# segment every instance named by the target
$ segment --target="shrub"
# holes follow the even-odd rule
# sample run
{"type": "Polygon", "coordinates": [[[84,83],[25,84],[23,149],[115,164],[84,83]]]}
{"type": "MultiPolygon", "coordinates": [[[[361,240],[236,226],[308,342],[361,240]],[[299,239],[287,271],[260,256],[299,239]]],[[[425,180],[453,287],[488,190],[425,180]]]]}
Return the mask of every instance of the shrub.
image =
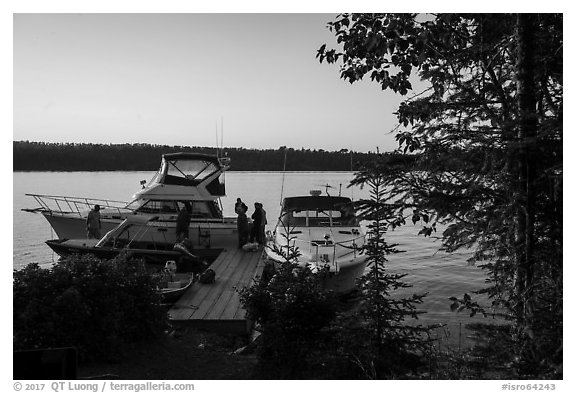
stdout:
{"type": "Polygon", "coordinates": [[[34,263],[14,272],[13,289],[13,305],[14,349],[27,349],[69,346],[77,347],[81,360],[112,360],[118,358],[125,344],[155,337],[163,332],[167,325],[166,311],[162,308],[154,279],[146,270],[143,263],[128,260],[122,255],[112,260],[100,260],[92,256],[73,256],[63,260],[49,269],[43,269],[34,263]]]}
{"type": "Polygon", "coordinates": [[[272,378],[299,378],[303,376],[309,364],[310,356],[323,340],[322,331],[336,316],[337,304],[335,293],[322,289],[322,274],[312,272],[309,268],[300,266],[287,261],[279,267],[269,281],[263,280],[249,288],[245,288],[240,291],[240,299],[250,318],[260,325],[261,335],[258,356],[263,375],[272,378]]]}

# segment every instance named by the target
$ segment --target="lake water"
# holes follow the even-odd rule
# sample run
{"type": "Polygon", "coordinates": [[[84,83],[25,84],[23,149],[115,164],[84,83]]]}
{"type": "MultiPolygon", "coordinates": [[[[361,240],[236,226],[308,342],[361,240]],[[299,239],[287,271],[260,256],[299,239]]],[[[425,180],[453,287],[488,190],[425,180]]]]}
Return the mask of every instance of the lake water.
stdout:
{"type": "MultiPolygon", "coordinates": [[[[26,193],[122,200],[130,200],[134,192],[140,189],[140,180],[150,180],[154,172],[13,172],[13,267],[18,270],[32,261],[47,267],[57,260],[57,256],[43,242],[56,237],[43,215],[24,212],[20,209],[37,207],[35,200],[26,193]]],[[[465,314],[451,313],[449,296],[461,297],[463,293],[476,290],[484,286],[485,274],[480,268],[466,264],[466,253],[448,254],[439,251],[441,241],[416,235],[421,227],[412,223],[388,233],[387,242],[399,244],[398,248],[406,252],[390,255],[388,268],[393,272],[409,274],[404,280],[413,285],[409,293],[429,293],[421,308],[427,312],[421,320],[432,323],[447,323],[452,339],[458,335],[460,324],[479,321],[480,317],[470,318],[465,314]]],[[[270,230],[279,214],[282,191],[284,196],[307,195],[311,189],[321,189],[325,194],[326,188],[322,186],[328,184],[334,187],[328,189],[331,195],[338,195],[341,188],[341,194],[355,199],[368,198],[368,189],[352,188],[347,187],[354,174],[350,172],[227,172],[226,177],[226,191],[228,196],[222,199],[225,216],[234,216],[234,204],[238,196],[249,206],[249,216],[253,210],[253,203],[257,201],[263,203],[268,219],[270,230]]],[[[442,334],[446,333],[448,329],[443,329],[442,334]]]]}

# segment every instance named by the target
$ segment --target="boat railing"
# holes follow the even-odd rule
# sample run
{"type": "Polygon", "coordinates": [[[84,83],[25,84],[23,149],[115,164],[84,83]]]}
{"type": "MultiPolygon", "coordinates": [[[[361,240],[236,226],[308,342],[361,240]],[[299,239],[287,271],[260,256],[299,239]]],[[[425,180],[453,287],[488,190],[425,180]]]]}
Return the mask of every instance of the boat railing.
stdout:
{"type": "Polygon", "coordinates": [[[105,199],[89,198],[51,195],[31,194],[24,194],[34,198],[40,207],[35,209],[22,209],[31,212],[53,213],[68,214],[74,214],[81,215],[82,211],[88,210],[94,207],[94,205],[99,205],[103,208],[116,209],[120,212],[120,210],[130,209],[125,201],[120,201],[105,199]]]}

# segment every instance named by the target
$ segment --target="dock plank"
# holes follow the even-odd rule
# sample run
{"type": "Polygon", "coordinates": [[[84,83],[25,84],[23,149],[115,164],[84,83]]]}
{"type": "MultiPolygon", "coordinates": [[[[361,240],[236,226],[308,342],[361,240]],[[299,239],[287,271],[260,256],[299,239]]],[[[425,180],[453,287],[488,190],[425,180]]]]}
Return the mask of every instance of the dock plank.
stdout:
{"type": "MultiPolygon", "coordinates": [[[[224,316],[237,319],[242,318],[246,318],[246,310],[241,307],[239,295],[236,299],[238,304],[230,305],[230,309],[225,310],[224,316]],[[231,314],[234,309],[234,315],[231,314]]],[[[260,256],[256,262],[256,267],[247,281],[243,286],[250,286],[254,284],[254,280],[262,276],[264,270],[265,264],[265,260],[260,256]]]]}
{"type": "Polygon", "coordinates": [[[234,276],[240,264],[243,254],[236,250],[232,250],[228,251],[230,254],[224,263],[214,266],[213,268],[216,273],[216,281],[211,284],[198,284],[205,290],[206,295],[199,305],[195,318],[210,319],[217,319],[210,315],[212,310],[217,307],[219,302],[224,301],[223,294],[229,291],[230,281],[234,276]]]}
{"type": "Polygon", "coordinates": [[[237,290],[247,286],[252,285],[254,277],[262,274],[264,263],[262,259],[262,251],[254,252],[247,252],[240,249],[225,249],[210,266],[216,273],[216,281],[211,284],[205,284],[195,283],[169,311],[169,317],[173,323],[189,325],[212,330],[234,333],[247,334],[251,325],[247,318],[245,310],[242,308],[237,290]]]}
{"type": "MultiPolygon", "coordinates": [[[[197,318],[199,314],[198,310],[203,303],[210,300],[211,291],[207,291],[206,285],[203,285],[196,282],[189,290],[185,292],[178,302],[174,305],[170,311],[170,318],[176,320],[184,320],[192,318],[197,318]]],[[[220,271],[221,270],[225,270],[233,261],[233,257],[234,255],[226,250],[224,250],[211,265],[210,268],[220,271]]],[[[220,282],[216,282],[213,286],[217,286],[221,284],[220,282]]]]}
{"type": "Polygon", "coordinates": [[[254,269],[254,262],[250,254],[252,253],[243,253],[233,274],[227,280],[226,285],[221,294],[218,302],[214,304],[214,305],[207,315],[208,318],[221,319],[227,319],[223,314],[226,307],[230,302],[234,302],[234,298],[238,298],[237,288],[244,285],[243,279],[246,274],[254,269]]]}
{"type": "MultiPolygon", "coordinates": [[[[260,255],[256,258],[251,258],[250,261],[246,261],[249,268],[243,270],[242,274],[235,284],[235,292],[245,287],[251,286],[253,282],[253,278],[257,275],[262,259],[260,255]]],[[[246,311],[242,308],[239,295],[236,292],[236,296],[230,299],[230,301],[225,304],[221,314],[221,319],[245,318],[246,311]]],[[[260,269],[260,275],[262,270],[260,269]]]]}

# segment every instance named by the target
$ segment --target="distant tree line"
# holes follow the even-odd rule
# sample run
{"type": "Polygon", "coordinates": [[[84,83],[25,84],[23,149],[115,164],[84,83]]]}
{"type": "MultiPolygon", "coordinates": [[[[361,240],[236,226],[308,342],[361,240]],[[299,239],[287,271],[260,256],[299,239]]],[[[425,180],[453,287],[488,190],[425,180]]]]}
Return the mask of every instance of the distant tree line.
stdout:
{"type": "MultiPolygon", "coordinates": [[[[216,154],[216,149],[212,147],[154,145],[150,144],[111,144],[55,143],[20,141],[13,141],[13,171],[150,171],[158,169],[162,154],[178,152],[194,152],[208,154],[216,154]]],[[[378,153],[363,153],[346,150],[332,151],[288,148],[283,146],[276,149],[264,149],[224,148],[222,152],[231,158],[231,170],[242,171],[330,171],[342,171],[353,170],[360,165],[373,159],[378,153]]]]}

